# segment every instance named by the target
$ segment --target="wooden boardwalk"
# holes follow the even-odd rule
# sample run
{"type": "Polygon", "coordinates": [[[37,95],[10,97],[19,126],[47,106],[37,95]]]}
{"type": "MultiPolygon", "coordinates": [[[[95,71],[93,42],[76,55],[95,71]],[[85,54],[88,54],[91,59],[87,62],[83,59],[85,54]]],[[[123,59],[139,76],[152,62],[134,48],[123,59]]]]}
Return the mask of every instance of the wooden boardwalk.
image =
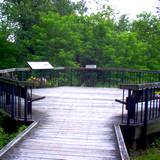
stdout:
{"type": "Polygon", "coordinates": [[[1,160],[120,160],[120,154],[118,149],[116,137],[113,126],[113,123],[120,123],[121,105],[115,102],[115,98],[121,98],[122,91],[118,89],[104,88],[92,88],[70,87],[57,87],[59,88],[41,89],[37,89],[33,92],[40,95],[44,95],[47,97],[45,99],[33,103],[33,118],[40,121],[37,127],[33,129],[29,135],[20,142],[12,149],[3,156],[1,160]]]}

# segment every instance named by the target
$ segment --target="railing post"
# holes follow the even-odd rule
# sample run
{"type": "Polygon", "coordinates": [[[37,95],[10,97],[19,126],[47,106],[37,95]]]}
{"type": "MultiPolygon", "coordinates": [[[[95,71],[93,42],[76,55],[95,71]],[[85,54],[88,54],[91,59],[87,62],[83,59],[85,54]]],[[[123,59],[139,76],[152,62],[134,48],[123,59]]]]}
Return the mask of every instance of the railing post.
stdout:
{"type": "Polygon", "coordinates": [[[32,117],[32,86],[29,87],[30,92],[27,91],[27,94],[30,93],[29,96],[30,101],[28,103],[28,107],[27,112],[30,116],[31,114],[31,119],[32,117]]]}
{"type": "Polygon", "coordinates": [[[148,91],[149,91],[147,87],[145,90],[145,105],[144,118],[144,125],[142,133],[142,135],[144,139],[144,147],[148,146],[147,145],[147,130],[148,116],[148,93],[149,95],[148,91]]]}
{"type": "Polygon", "coordinates": [[[28,98],[27,87],[25,87],[25,96],[24,101],[25,99],[24,104],[25,102],[24,107],[24,121],[27,122],[27,114],[28,102],[28,98]]]}
{"type": "Polygon", "coordinates": [[[13,85],[11,86],[12,92],[12,99],[11,112],[11,118],[14,119],[14,113],[15,103],[14,99],[15,101],[15,94],[16,96],[15,91],[15,86],[13,85]]]}
{"type": "MultiPolygon", "coordinates": [[[[122,104],[122,123],[123,125],[124,117],[124,104],[122,104]]],[[[125,89],[123,89],[123,102],[125,98],[125,89]]]]}
{"type": "Polygon", "coordinates": [[[120,81],[120,83],[124,84],[124,71],[121,71],[120,78],[121,83],[120,81]]]}
{"type": "Polygon", "coordinates": [[[70,84],[72,87],[72,67],[70,70],[70,84]]]}
{"type": "Polygon", "coordinates": [[[130,102],[131,98],[130,100],[131,94],[131,90],[129,88],[128,92],[128,96],[126,100],[126,104],[127,102],[126,107],[128,111],[127,118],[127,126],[131,125],[130,124],[130,117],[131,119],[130,114],[131,100],[130,102]]]}
{"type": "MultiPolygon", "coordinates": [[[[106,74],[108,76],[109,86],[110,88],[113,84],[112,83],[112,77],[111,79],[112,75],[112,72],[108,70],[105,72],[109,72],[106,74]],[[109,77],[108,75],[109,73],[109,77]]],[[[105,79],[104,82],[106,82],[105,79]]],[[[106,78],[106,77],[105,76],[105,78],[106,78]]]]}
{"type": "Polygon", "coordinates": [[[60,74],[58,69],[57,71],[57,75],[55,75],[59,78],[57,78],[58,80],[57,84],[59,87],[60,83],[59,80],[60,78],[60,74]]]}
{"type": "Polygon", "coordinates": [[[148,114],[148,89],[145,89],[145,107],[144,120],[145,134],[147,130],[147,128],[148,114]]]}
{"type": "Polygon", "coordinates": [[[139,72],[138,75],[138,83],[141,83],[142,73],[143,72],[139,72]]]}
{"type": "Polygon", "coordinates": [[[10,94],[8,93],[6,93],[6,105],[10,105],[10,94]]]}
{"type": "Polygon", "coordinates": [[[2,83],[0,81],[0,109],[2,106],[2,93],[3,95],[2,90],[2,83]]]}

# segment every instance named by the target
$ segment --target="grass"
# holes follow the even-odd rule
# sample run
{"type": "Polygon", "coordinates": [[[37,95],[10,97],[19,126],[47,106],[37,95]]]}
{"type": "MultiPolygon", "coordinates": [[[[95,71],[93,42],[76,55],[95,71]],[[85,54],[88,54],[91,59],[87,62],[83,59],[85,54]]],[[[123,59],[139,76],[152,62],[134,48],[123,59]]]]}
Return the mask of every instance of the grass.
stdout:
{"type": "Polygon", "coordinates": [[[0,113],[0,149],[1,149],[8,143],[13,139],[21,132],[25,129],[27,128],[27,126],[18,121],[16,121],[9,118],[11,117],[7,117],[9,116],[1,112],[0,113]]]}
{"type": "Polygon", "coordinates": [[[156,148],[148,148],[147,151],[142,152],[142,155],[138,155],[137,157],[131,158],[131,160],[160,160],[160,149],[156,148]]]}
{"type": "Polygon", "coordinates": [[[131,160],[160,160],[160,138],[158,137],[156,137],[148,146],[146,150],[131,151],[131,160]]]}

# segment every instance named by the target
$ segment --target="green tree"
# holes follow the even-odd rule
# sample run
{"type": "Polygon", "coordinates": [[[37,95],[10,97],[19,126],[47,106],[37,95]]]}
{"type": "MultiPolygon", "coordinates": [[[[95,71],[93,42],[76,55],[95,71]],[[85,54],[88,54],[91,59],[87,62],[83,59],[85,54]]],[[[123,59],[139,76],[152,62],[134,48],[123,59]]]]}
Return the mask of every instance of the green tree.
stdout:
{"type": "Polygon", "coordinates": [[[144,69],[148,69],[146,66],[146,57],[145,53],[147,49],[147,45],[146,43],[139,40],[137,34],[133,32],[124,31],[116,35],[115,40],[115,47],[114,45],[116,55],[115,58],[115,64],[117,67],[128,68],[144,69]]]}
{"type": "Polygon", "coordinates": [[[75,3],[73,3],[69,0],[52,0],[54,8],[56,12],[63,16],[65,15],[69,15],[75,13],[75,11],[74,6],[75,8],[74,4],[75,3]]]}
{"type": "Polygon", "coordinates": [[[81,41],[79,37],[79,34],[74,30],[78,28],[78,27],[76,23],[78,17],[74,15],[66,16],[60,16],[59,14],[51,12],[51,13],[43,15],[42,15],[41,19],[41,23],[38,25],[33,26],[34,34],[33,38],[32,39],[32,43],[36,52],[37,55],[41,55],[44,59],[48,59],[55,65],[59,65],[68,66],[66,65],[73,66],[77,64],[74,60],[74,56],[80,47],[79,44],[80,46],[81,41]]]}
{"type": "Polygon", "coordinates": [[[17,63],[19,59],[18,57],[18,53],[19,53],[16,46],[14,42],[14,37],[12,37],[12,33],[15,31],[10,27],[7,27],[10,25],[2,18],[1,17],[0,24],[0,68],[8,68],[17,66],[17,63]]]}
{"type": "Polygon", "coordinates": [[[144,13],[139,15],[137,20],[133,21],[132,27],[132,31],[136,32],[138,36],[139,40],[143,41],[143,42],[147,43],[147,49],[145,54],[147,57],[146,64],[147,68],[155,70],[159,69],[159,62],[160,56],[159,52],[160,48],[160,38],[159,40],[160,32],[160,22],[158,18],[157,17],[147,13],[144,13]]]}
{"type": "MultiPolygon", "coordinates": [[[[2,16],[4,20],[8,24],[8,28],[11,28],[14,32],[11,33],[12,37],[14,37],[14,40],[16,45],[21,52],[19,56],[21,60],[22,58],[24,62],[31,59],[36,60],[40,60],[45,58],[35,50],[35,47],[33,47],[34,43],[32,45],[33,33],[33,26],[39,26],[41,21],[41,16],[50,12],[53,14],[57,13],[60,15],[59,18],[62,16],[74,14],[75,15],[76,10],[80,9],[80,4],[81,4],[81,7],[85,7],[83,3],[73,3],[68,0],[52,0],[54,1],[48,0],[14,0],[16,1],[10,0],[4,0],[4,1],[1,5],[1,10],[2,16]]],[[[49,46],[45,45],[46,49],[49,46]]],[[[58,24],[62,26],[64,25],[62,24],[58,24]]],[[[64,57],[64,53],[62,51],[63,55],[64,57]]],[[[58,43],[59,41],[55,42],[58,43]]]]}
{"type": "Polygon", "coordinates": [[[121,32],[125,31],[129,31],[131,26],[129,19],[127,16],[128,15],[123,14],[125,15],[121,15],[119,18],[117,25],[117,31],[121,32]]]}
{"type": "Polygon", "coordinates": [[[21,51],[19,56],[22,61],[23,59],[24,63],[28,58],[30,54],[33,55],[34,55],[35,50],[34,52],[31,42],[30,44],[30,40],[32,37],[32,26],[39,23],[40,15],[41,12],[48,12],[52,10],[52,6],[49,0],[14,0],[16,1],[10,0],[3,0],[5,1],[1,3],[1,12],[3,20],[8,24],[8,28],[12,29],[14,31],[9,35],[13,37],[14,37],[14,41],[18,49],[21,51]]]}
{"type": "Polygon", "coordinates": [[[15,60],[22,63],[28,60],[49,60],[53,65],[70,66],[84,66],[87,64],[95,64],[99,67],[118,67],[148,69],[159,69],[159,62],[160,56],[159,52],[160,48],[160,42],[159,38],[160,32],[160,22],[158,18],[147,13],[140,14],[137,19],[131,22],[126,15],[122,15],[118,21],[115,18],[116,12],[109,6],[102,6],[102,11],[95,14],[88,15],[84,14],[86,10],[85,0],[83,0],[78,3],[74,3],[68,0],[52,0],[54,1],[46,0],[14,0],[5,0],[1,5],[0,38],[1,44],[2,60],[1,67],[16,65],[15,60]],[[5,56],[9,57],[7,60],[5,56]]]}
{"type": "Polygon", "coordinates": [[[18,55],[18,50],[17,50],[15,45],[13,44],[15,43],[9,42],[9,41],[5,39],[7,38],[3,35],[4,34],[0,32],[0,66],[1,70],[3,68],[7,68],[16,67],[17,65],[18,57],[17,59],[18,55]]]}

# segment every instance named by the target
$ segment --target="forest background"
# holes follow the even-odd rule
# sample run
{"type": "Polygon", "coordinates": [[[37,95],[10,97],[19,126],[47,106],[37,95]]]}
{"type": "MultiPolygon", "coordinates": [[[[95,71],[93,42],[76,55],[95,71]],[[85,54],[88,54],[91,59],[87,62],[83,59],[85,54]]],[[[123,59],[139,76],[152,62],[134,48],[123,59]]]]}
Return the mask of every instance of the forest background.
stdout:
{"type": "Polygon", "coordinates": [[[160,70],[160,21],[159,17],[146,12],[139,14],[136,19],[131,20],[125,15],[120,15],[118,20],[115,11],[111,6],[103,6],[99,12],[88,15],[85,0],[80,1],[75,3],[68,0],[5,0],[0,3],[0,69],[15,67],[24,67],[27,61],[49,61],[54,66],[83,67],[87,64],[95,64],[99,67],[105,68],[109,67],[142,69],[153,70],[160,70]]]}

